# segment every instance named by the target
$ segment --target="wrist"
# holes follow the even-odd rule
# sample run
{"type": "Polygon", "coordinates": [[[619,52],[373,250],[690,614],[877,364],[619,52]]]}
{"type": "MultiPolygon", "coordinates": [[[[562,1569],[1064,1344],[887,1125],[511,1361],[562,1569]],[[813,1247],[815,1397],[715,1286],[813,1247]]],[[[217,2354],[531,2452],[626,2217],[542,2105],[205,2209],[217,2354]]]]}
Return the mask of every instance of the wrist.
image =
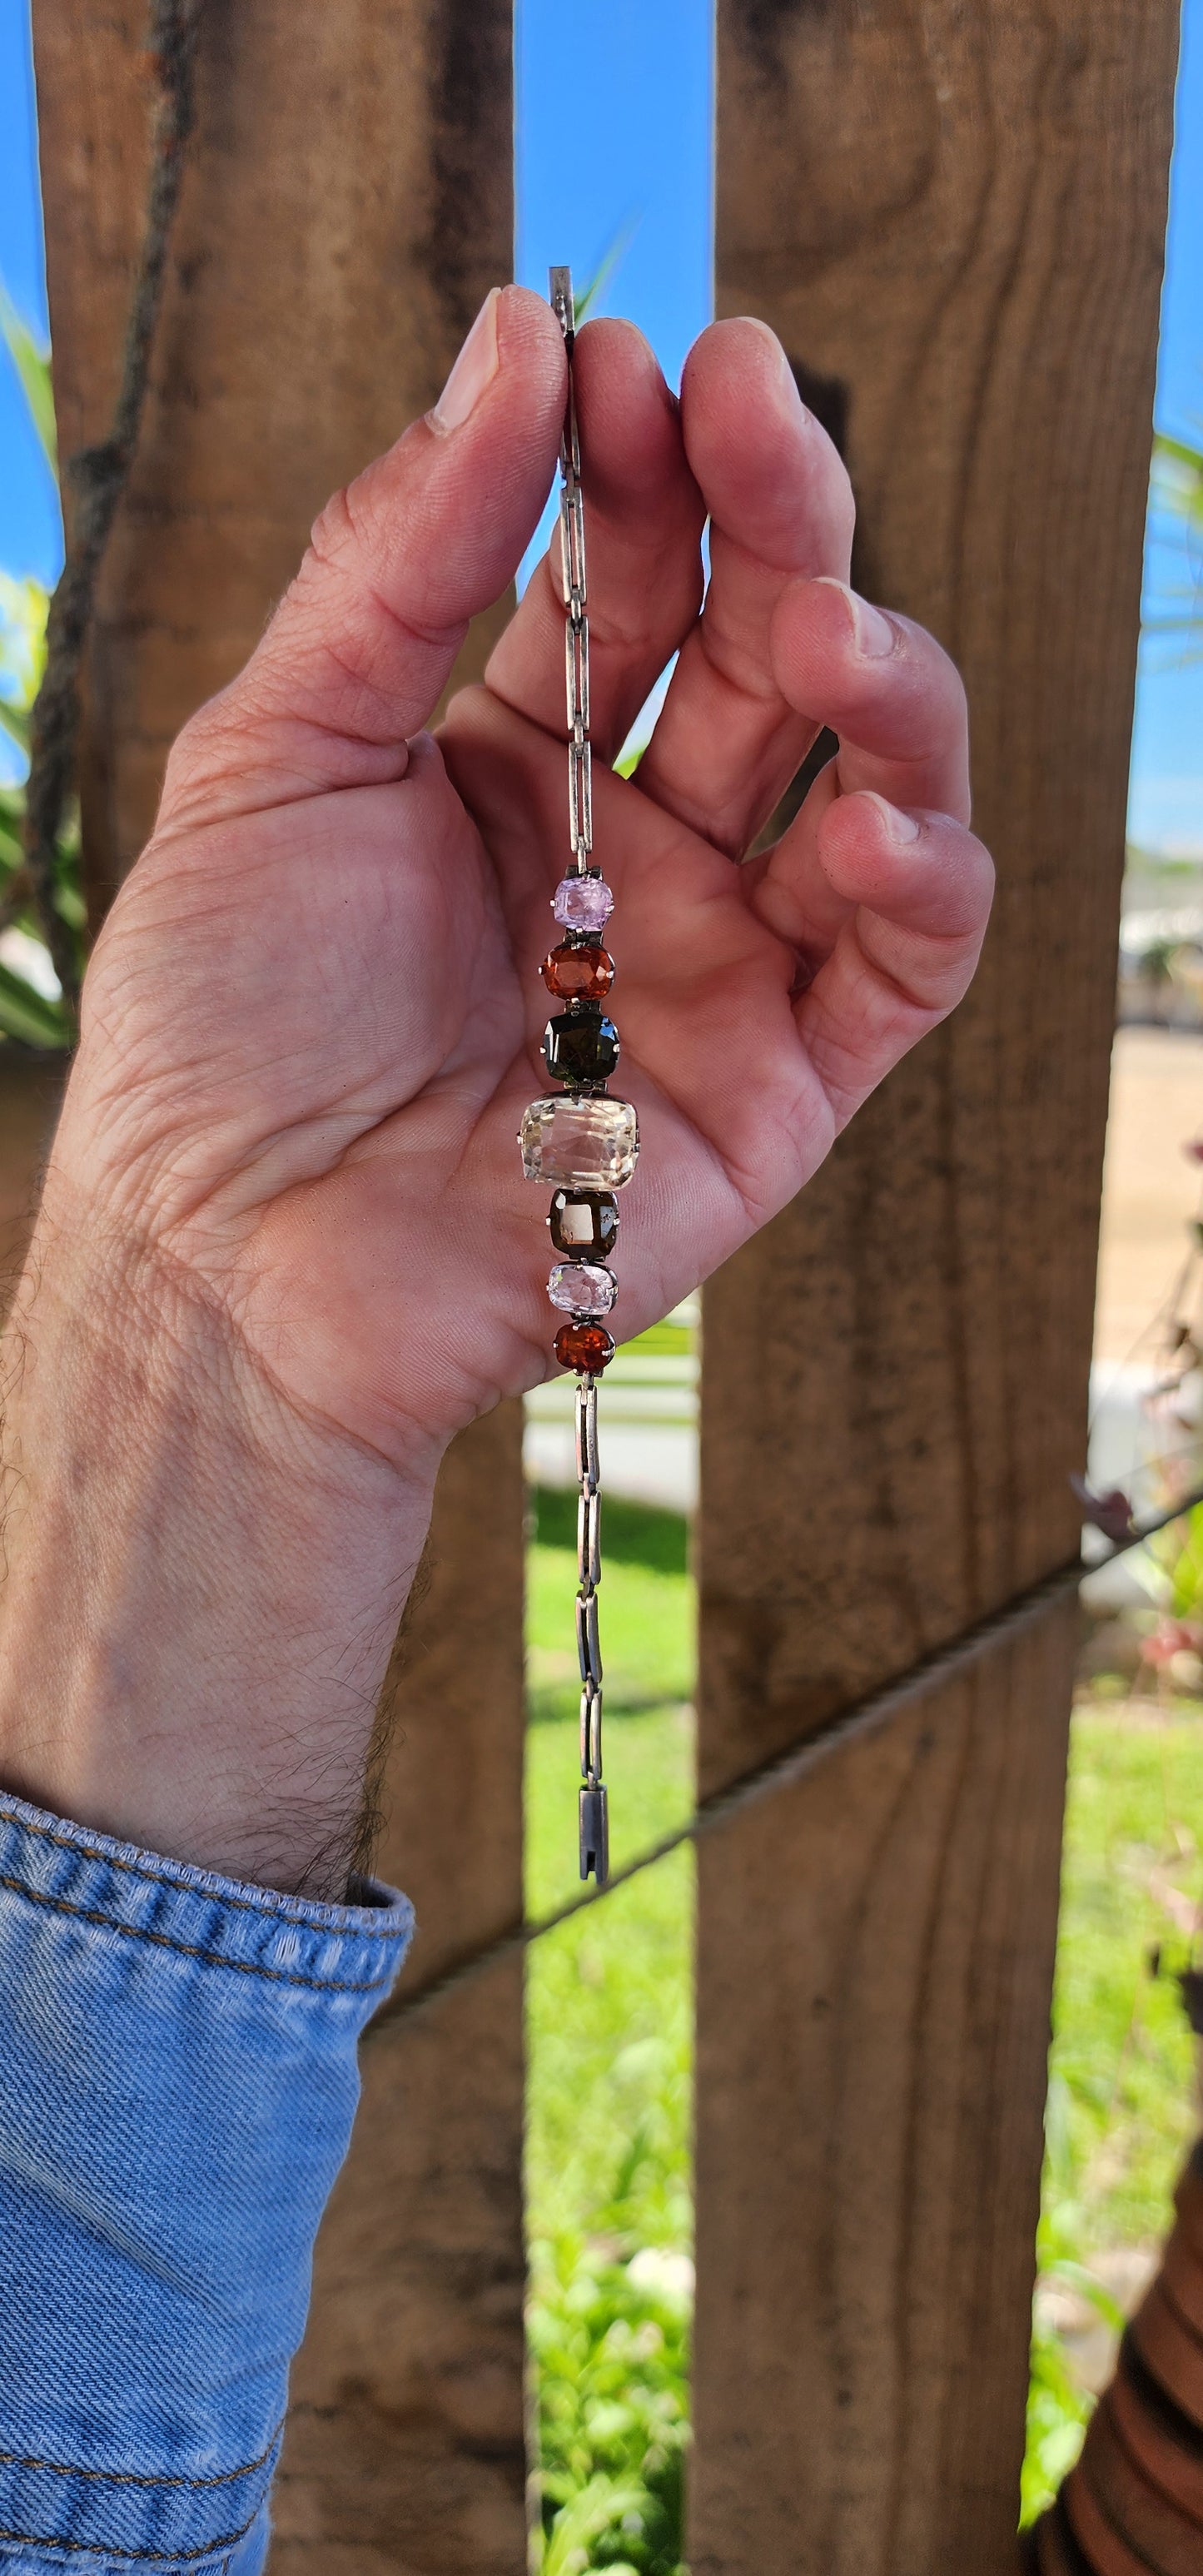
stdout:
{"type": "Polygon", "coordinates": [[[0,1783],[41,1806],[166,1854],[278,1887],[340,1897],[358,1826],[363,1773],[380,1686],[428,1524],[438,1444],[410,1475],[287,1405],[242,1347],[226,1313],[191,1279],[83,1211],[43,1215],[10,1322],[4,1450],[5,1578],[0,1593],[0,1783]]]}

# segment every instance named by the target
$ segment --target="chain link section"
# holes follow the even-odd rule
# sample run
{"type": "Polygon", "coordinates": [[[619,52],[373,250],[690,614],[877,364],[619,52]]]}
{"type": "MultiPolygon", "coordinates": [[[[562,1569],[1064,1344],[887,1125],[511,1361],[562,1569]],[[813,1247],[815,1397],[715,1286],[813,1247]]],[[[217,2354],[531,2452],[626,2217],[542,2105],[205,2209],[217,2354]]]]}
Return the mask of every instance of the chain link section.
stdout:
{"type": "Polygon", "coordinates": [[[566,612],[566,693],[569,764],[569,841],[576,874],[590,873],[592,842],[591,751],[589,736],[589,650],[583,504],[580,481],[580,454],[573,365],[575,313],[570,271],[564,267],[550,270],[550,299],[564,334],[568,360],[568,390],[565,425],[560,452],[560,532],[563,598],[566,612]]]}
{"type": "MultiPolygon", "coordinates": [[[[549,272],[549,297],[564,334],[568,363],[566,417],[560,452],[560,536],[563,596],[566,614],[565,658],[569,793],[569,836],[573,866],[578,877],[592,873],[592,820],[587,593],[581,465],[574,373],[575,309],[570,270],[554,266],[549,272]]],[[[576,1625],[581,1686],[580,1721],[581,1787],[579,1797],[580,1877],[604,1885],[609,1875],[607,1792],[602,1777],[602,1670],[597,1589],[601,1576],[599,1468],[596,1377],[582,1376],[576,1389],[576,1459],[578,1486],[578,1579],[576,1625]]]]}
{"type": "Polygon", "coordinates": [[[602,1778],[602,1670],[597,1589],[601,1577],[599,1480],[596,1379],[581,1378],[576,1389],[576,1446],[578,1485],[578,1586],[576,1608],[578,1652],[582,1687],[580,1705],[580,1875],[583,1880],[592,1875],[603,1885],[608,1875],[608,1830],[607,1793],[602,1778]]]}

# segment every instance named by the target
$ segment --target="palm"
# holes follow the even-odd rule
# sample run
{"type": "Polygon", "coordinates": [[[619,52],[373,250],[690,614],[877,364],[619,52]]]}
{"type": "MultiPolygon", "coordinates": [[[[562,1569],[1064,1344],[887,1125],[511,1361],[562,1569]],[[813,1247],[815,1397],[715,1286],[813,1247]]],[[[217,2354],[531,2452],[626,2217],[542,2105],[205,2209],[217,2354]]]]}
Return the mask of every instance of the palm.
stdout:
{"type": "MultiPolygon", "coordinates": [[[[561,632],[549,583],[538,578],[494,660],[489,685],[455,701],[440,745],[395,746],[414,714],[378,739],[321,721],[319,755],[297,759],[313,685],[306,671],[268,743],[260,787],[230,789],[221,700],[177,759],[159,835],[116,908],[89,980],[84,1092],[98,1112],[92,1144],[116,1174],[137,1166],[155,1240],[224,1304],[245,1345],[289,1400],[394,1457],[422,1430],[438,1441],[498,1396],[531,1384],[552,1365],[545,1194],[523,1181],[515,1137],[523,1106],[547,1086],[539,1046],[548,1000],[538,976],[565,846],[561,632]]],[[[614,429],[618,454],[665,450],[645,490],[614,499],[598,428],[596,532],[595,842],[613,889],[622,1061],[614,1088],[637,1103],[644,1150],[622,1207],[620,1332],[636,1333],[710,1270],[805,1182],[855,1101],[966,981],[984,915],[980,874],[942,849],[955,823],[924,833],[924,881],[889,846],[874,788],[943,810],[963,800],[963,743],[946,721],[947,680],[928,678],[930,744],[895,701],[872,704],[858,659],[839,671],[846,595],[796,576],[844,571],[849,519],[840,469],[807,430],[810,521],[786,528],[786,562],[767,561],[713,490],[715,576],[704,628],[696,623],[701,496],[660,395],[653,420],[645,369],[614,429]],[[867,717],[836,778],[827,776],[767,867],[736,868],[822,716],[845,722],[860,690],[867,717]],[[664,659],[688,638],[668,708],[636,783],[604,768],[664,659]],[[774,674],[791,651],[803,676],[787,695],[774,674]],[[807,692],[807,655],[830,689],[824,704],[807,692]],[[632,615],[631,529],[645,594],[632,615]]],[[[611,326],[599,326],[593,368],[631,366],[611,326]]],[[[581,342],[589,471],[588,334],[581,342]]]]}

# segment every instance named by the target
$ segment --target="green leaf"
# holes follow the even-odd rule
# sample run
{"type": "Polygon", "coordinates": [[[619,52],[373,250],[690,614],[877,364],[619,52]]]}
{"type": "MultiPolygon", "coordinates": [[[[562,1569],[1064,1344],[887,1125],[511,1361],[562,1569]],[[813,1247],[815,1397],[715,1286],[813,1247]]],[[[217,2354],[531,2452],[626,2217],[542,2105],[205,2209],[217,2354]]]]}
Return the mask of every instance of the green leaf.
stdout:
{"type": "Polygon", "coordinates": [[[75,932],[82,933],[87,926],[87,910],[85,900],[78,886],[69,878],[56,883],[54,894],[54,907],[60,918],[75,932]]]}
{"type": "Polygon", "coordinates": [[[1203,483],[1203,449],[1188,442],[1173,438],[1164,433],[1159,432],[1154,435],[1153,455],[1155,463],[1164,463],[1180,468],[1186,478],[1195,478],[1203,483]]]}
{"type": "Polygon", "coordinates": [[[0,283],[0,329],[22,385],[31,417],[52,474],[58,479],[57,437],[49,352],[40,347],[34,335],[19,314],[4,286],[0,283]]]}
{"type": "Polygon", "coordinates": [[[1053,2263],[1043,2277],[1056,2277],[1075,2290],[1091,2305],[1117,2336],[1123,2334],[1127,2321],[1124,2309],[1100,2279],[1085,2265],[1071,2258],[1061,2257],[1053,2263]]]}
{"type": "Polygon", "coordinates": [[[40,1048],[63,1049],[69,1044],[69,1026],[62,1006],[47,999],[0,961],[0,1034],[40,1048]]]}
{"type": "Polygon", "coordinates": [[[580,328],[600,299],[613,274],[620,265],[638,230],[638,217],[632,217],[625,222],[614,236],[580,294],[574,298],[576,328],[580,328]]]}
{"type": "Polygon", "coordinates": [[[28,753],[29,741],[28,720],[22,712],[0,697],[0,730],[7,734],[24,752],[28,753]]]}
{"type": "Polygon", "coordinates": [[[593,2544],[645,2501],[643,2490],[635,2484],[620,2485],[600,2473],[573,2497],[557,2515],[546,2540],[541,2563],[541,2576],[578,2576],[593,2563],[593,2544]]]}

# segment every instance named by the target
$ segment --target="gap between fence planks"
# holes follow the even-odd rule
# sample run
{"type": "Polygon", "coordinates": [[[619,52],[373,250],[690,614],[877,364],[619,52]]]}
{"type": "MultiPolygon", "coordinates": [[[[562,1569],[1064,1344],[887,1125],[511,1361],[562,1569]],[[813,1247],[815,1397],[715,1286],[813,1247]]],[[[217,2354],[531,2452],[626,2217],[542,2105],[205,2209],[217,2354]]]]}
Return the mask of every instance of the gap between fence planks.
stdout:
{"type": "MultiPolygon", "coordinates": [[[[205,0],[196,65],[197,126],[191,139],[138,453],[104,568],[87,674],[81,776],[87,886],[96,919],[147,835],[170,742],[187,714],[242,664],[297,562],[323,500],[433,401],[484,294],[512,270],[512,21],[504,0],[205,0]]],[[[318,2245],[314,2301],[277,2488],[271,2575],[520,2576],[525,2565],[521,1979],[516,1967],[456,2006],[399,2058],[367,2067],[360,2125],[318,2245]]],[[[450,1452],[404,1655],[381,1866],[413,1895],[422,1932],[409,1973],[429,1975],[457,1941],[486,1939],[521,1908],[522,1611],[520,1409],[509,1405],[450,1452]]],[[[63,458],[105,432],[111,413],[144,205],[151,105],[141,0],[33,0],[56,401],[63,458]]],[[[505,603],[470,638],[457,676],[476,676],[505,603]]]]}
{"type": "MultiPolygon", "coordinates": [[[[702,1417],[700,1787],[705,1796],[1066,1559],[1078,1514],[1067,1479],[1082,1460],[1177,17],[1170,0],[1053,0],[1041,9],[1000,0],[827,0],[719,0],[717,264],[719,311],[763,314],[845,432],[860,511],[857,580],[932,626],[963,666],[971,697],[978,824],[1000,861],[999,903],[981,975],[965,1007],[891,1079],[806,1194],[706,1291],[702,1417]]],[[[838,1763],[749,1813],[699,1850],[697,2319],[690,2567],[713,2576],[1012,2576],[1075,1612],[1071,1607],[838,1763]]]]}

